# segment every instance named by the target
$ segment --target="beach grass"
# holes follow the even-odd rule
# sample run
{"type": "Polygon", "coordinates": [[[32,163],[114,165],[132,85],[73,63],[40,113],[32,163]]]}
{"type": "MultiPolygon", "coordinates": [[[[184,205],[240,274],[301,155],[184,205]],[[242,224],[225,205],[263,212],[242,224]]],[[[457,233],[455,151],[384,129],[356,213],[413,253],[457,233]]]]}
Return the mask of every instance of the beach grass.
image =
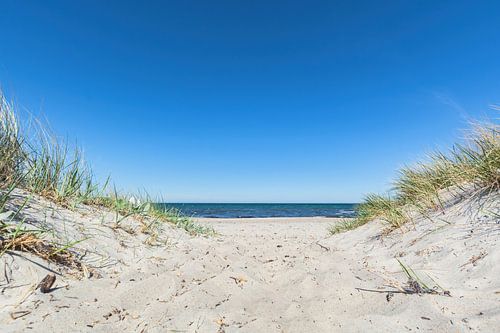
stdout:
{"type": "Polygon", "coordinates": [[[36,255],[50,262],[81,270],[82,266],[75,254],[69,249],[83,240],[63,243],[47,240],[46,236],[50,234],[50,230],[26,226],[26,219],[21,217],[22,210],[29,204],[30,197],[25,198],[22,204],[14,210],[8,210],[6,206],[10,194],[16,186],[13,183],[8,190],[0,191],[0,257],[10,251],[15,251],[28,252],[36,255]]]}
{"type": "Polygon", "coordinates": [[[78,147],[71,151],[66,144],[62,144],[54,140],[49,140],[52,142],[47,141],[36,149],[31,149],[29,157],[26,161],[26,173],[23,184],[26,190],[46,197],[56,202],[65,204],[73,202],[82,201],[92,196],[94,191],[98,190],[98,185],[94,182],[91,169],[85,163],[81,152],[78,147]]]}
{"type": "MultiPolygon", "coordinates": [[[[35,128],[30,132],[24,131],[12,103],[9,103],[0,91],[0,202],[7,201],[13,188],[21,188],[27,191],[41,196],[66,208],[73,208],[80,204],[103,206],[116,212],[118,221],[130,216],[140,219],[145,218],[153,219],[159,222],[171,223],[194,235],[201,234],[205,235],[212,234],[213,230],[196,224],[192,219],[184,216],[177,211],[161,209],[149,195],[122,195],[115,189],[109,191],[110,178],[101,184],[96,181],[91,167],[85,160],[81,148],[71,146],[66,142],[57,138],[51,134],[38,121],[33,121],[35,128]]],[[[155,223],[148,223],[149,227],[144,229],[149,232],[155,223]]]]}
{"type": "Polygon", "coordinates": [[[90,196],[84,203],[105,207],[120,214],[122,219],[130,216],[134,216],[139,220],[149,219],[144,224],[144,231],[150,233],[152,228],[159,225],[157,222],[172,224],[184,230],[192,235],[214,235],[215,232],[213,228],[203,226],[193,221],[191,217],[185,215],[178,209],[167,207],[160,203],[165,201],[161,198],[154,198],[145,192],[138,193],[131,195],[123,195],[118,193],[115,188],[110,195],[104,196],[90,196]]]}
{"type": "Polygon", "coordinates": [[[184,230],[192,235],[215,235],[216,233],[212,227],[204,226],[194,222],[192,218],[183,214],[178,209],[165,207],[162,205],[154,204],[152,206],[152,210],[151,214],[161,220],[167,221],[184,230]]]}
{"type": "Polygon", "coordinates": [[[360,226],[364,224],[360,219],[354,218],[344,218],[346,219],[341,219],[340,221],[330,225],[328,229],[329,233],[333,235],[345,232],[351,230],[355,229],[360,226]]]}
{"type": "Polygon", "coordinates": [[[456,193],[464,193],[472,187],[480,192],[497,191],[500,187],[500,127],[493,124],[479,124],[475,123],[469,132],[465,144],[455,144],[447,154],[438,151],[430,154],[426,162],[422,162],[413,167],[408,167],[401,169],[399,178],[395,181],[395,189],[403,203],[414,204],[419,204],[427,208],[443,208],[440,195],[442,190],[454,188],[456,193]]]}
{"type": "Polygon", "coordinates": [[[500,189],[500,126],[492,123],[473,123],[465,138],[465,142],[456,144],[447,152],[436,151],[428,155],[426,159],[411,166],[407,166],[401,169],[390,194],[383,195],[373,194],[367,195],[357,208],[357,216],[354,220],[342,223],[331,228],[329,233],[337,233],[353,229],[373,220],[378,219],[385,221],[393,228],[399,228],[412,219],[409,212],[414,211],[425,214],[429,211],[444,209],[444,200],[455,199],[460,199],[466,196],[471,197],[491,193],[500,189]],[[447,195],[448,199],[444,199],[447,195]]]}
{"type": "Polygon", "coordinates": [[[0,91],[0,189],[7,187],[19,180],[20,169],[25,157],[23,149],[23,138],[20,133],[18,119],[11,106],[0,91]]]}

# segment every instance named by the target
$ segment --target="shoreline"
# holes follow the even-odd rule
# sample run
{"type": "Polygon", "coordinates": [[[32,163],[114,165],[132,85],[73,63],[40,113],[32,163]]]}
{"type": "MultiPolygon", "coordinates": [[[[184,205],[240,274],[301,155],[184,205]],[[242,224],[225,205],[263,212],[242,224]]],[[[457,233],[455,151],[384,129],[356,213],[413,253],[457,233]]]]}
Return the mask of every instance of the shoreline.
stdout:
{"type": "Polygon", "coordinates": [[[303,217],[310,218],[315,217],[338,218],[351,218],[356,216],[356,208],[359,204],[345,203],[332,203],[328,204],[320,203],[182,203],[170,204],[162,203],[157,206],[173,210],[183,215],[193,218],[288,218],[303,217]]]}
{"type": "Polygon", "coordinates": [[[196,223],[205,224],[230,223],[250,223],[254,222],[265,223],[307,223],[320,222],[325,223],[329,222],[333,223],[338,222],[342,220],[349,219],[355,219],[353,218],[329,217],[316,216],[314,217],[266,217],[232,218],[223,218],[191,217],[196,223]]]}
{"type": "Polygon", "coordinates": [[[265,220],[269,221],[274,220],[306,220],[329,219],[335,220],[346,219],[353,219],[356,217],[346,217],[324,216],[299,216],[301,217],[294,216],[290,217],[286,216],[260,217],[204,217],[190,216],[194,220],[251,220],[265,220]]]}

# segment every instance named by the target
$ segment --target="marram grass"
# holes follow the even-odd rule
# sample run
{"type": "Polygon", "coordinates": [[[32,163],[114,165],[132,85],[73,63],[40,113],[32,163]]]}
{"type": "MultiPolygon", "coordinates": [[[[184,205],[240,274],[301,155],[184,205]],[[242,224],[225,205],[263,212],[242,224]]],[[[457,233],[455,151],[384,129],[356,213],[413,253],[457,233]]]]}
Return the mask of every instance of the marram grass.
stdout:
{"type": "Polygon", "coordinates": [[[378,219],[385,221],[393,228],[398,228],[411,220],[408,212],[412,210],[426,214],[429,210],[444,209],[443,195],[444,191],[453,198],[479,195],[500,190],[500,126],[491,123],[473,124],[467,135],[465,143],[455,145],[446,153],[437,151],[429,155],[425,161],[400,169],[398,178],[394,182],[394,188],[390,195],[369,194],[357,208],[357,217],[353,220],[335,225],[330,229],[330,233],[337,233],[353,229],[373,220],[378,219]]]}
{"type": "Polygon", "coordinates": [[[25,157],[24,152],[22,148],[23,144],[23,139],[19,131],[18,120],[11,106],[0,91],[0,189],[7,187],[11,184],[19,180],[20,167],[25,157]]]}
{"type": "Polygon", "coordinates": [[[27,169],[24,182],[24,187],[30,191],[50,198],[57,202],[63,202],[83,200],[87,197],[91,196],[99,186],[94,182],[92,172],[83,159],[81,151],[76,147],[70,154],[68,146],[60,144],[54,140],[52,144],[46,143],[42,145],[37,149],[32,150],[27,161],[27,169]]]}
{"type": "Polygon", "coordinates": [[[150,232],[152,228],[158,226],[157,222],[166,223],[170,223],[184,230],[192,235],[214,235],[215,231],[213,228],[200,225],[191,218],[182,214],[178,209],[165,207],[157,202],[164,202],[161,198],[154,199],[146,193],[141,193],[133,195],[121,195],[116,190],[111,194],[106,196],[92,197],[85,201],[85,203],[105,207],[120,214],[119,220],[132,216],[141,219],[149,219],[145,226],[145,231],[150,232]]]}
{"type": "Polygon", "coordinates": [[[414,167],[406,167],[401,170],[399,178],[395,183],[395,190],[402,202],[412,204],[420,204],[427,208],[442,208],[440,193],[445,189],[455,188],[459,192],[466,192],[472,185],[478,192],[491,191],[497,191],[500,187],[500,127],[493,124],[485,124],[481,125],[475,124],[469,134],[465,144],[456,144],[447,154],[436,152],[429,155],[427,163],[420,163],[414,167]]]}
{"type": "Polygon", "coordinates": [[[65,142],[57,139],[48,133],[43,126],[36,122],[33,132],[23,132],[13,105],[6,100],[0,90],[0,204],[7,202],[12,189],[17,187],[42,196],[66,207],[73,207],[79,203],[104,206],[117,212],[117,221],[130,216],[153,219],[156,223],[148,223],[145,231],[149,232],[159,222],[166,222],[171,223],[185,230],[191,234],[211,234],[214,230],[196,224],[192,219],[183,216],[177,211],[172,211],[159,208],[149,196],[142,196],[138,202],[131,202],[130,197],[107,191],[108,179],[103,185],[96,182],[91,168],[84,160],[82,150],[78,147],[72,148],[65,142]]]}
{"type": "Polygon", "coordinates": [[[364,224],[362,220],[355,218],[346,218],[329,226],[328,230],[331,235],[332,235],[345,232],[356,228],[364,224]]]}

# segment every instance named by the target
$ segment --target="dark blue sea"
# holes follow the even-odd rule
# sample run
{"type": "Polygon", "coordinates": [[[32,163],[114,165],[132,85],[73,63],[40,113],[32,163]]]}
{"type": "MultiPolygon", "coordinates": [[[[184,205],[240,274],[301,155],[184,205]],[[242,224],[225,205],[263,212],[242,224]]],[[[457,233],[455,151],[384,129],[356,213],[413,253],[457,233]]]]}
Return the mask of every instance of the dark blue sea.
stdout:
{"type": "Polygon", "coordinates": [[[350,204],[346,203],[340,204],[304,204],[252,203],[165,203],[160,205],[180,210],[184,215],[196,217],[221,218],[252,218],[275,217],[354,217],[356,204],[350,204]]]}

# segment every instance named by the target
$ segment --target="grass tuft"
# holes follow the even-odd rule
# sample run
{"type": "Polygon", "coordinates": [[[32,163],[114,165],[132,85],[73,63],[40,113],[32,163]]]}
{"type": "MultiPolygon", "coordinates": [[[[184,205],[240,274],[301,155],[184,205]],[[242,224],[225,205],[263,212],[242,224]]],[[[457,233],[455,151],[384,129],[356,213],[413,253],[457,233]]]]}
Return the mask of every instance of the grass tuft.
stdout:
{"type": "MultiPolygon", "coordinates": [[[[196,224],[189,218],[183,216],[178,212],[158,208],[149,196],[132,196],[141,199],[135,200],[129,200],[133,197],[118,194],[116,190],[107,193],[108,179],[103,185],[96,182],[91,168],[84,160],[82,150],[78,147],[73,148],[64,141],[58,140],[52,135],[39,123],[35,121],[33,133],[23,131],[13,105],[7,101],[0,90],[0,214],[8,200],[10,192],[16,187],[22,188],[28,191],[42,196],[52,201],[69,208],[81,203],[106,207],[116,212],[117,216],[116,221],[117,225],[127,217],[133,216],[145,224],[143,232],[154,234],[153,229],[159,230],[161,222],[172,223],[192,234],[212,234],[213,230],[196,224]]],[[[3,227],[0,236],[4,237],[9,232],[9,228],[3,227]]]]}
{"type": "Polygon", "coordinates": [[[465,143],[455,145],[446,153],[437,151],[429,155],[426,160],[415,165],[402,168],[394,184],[392,196],[369,194],[357,208],[357,218],[353,221],[341,224],[331,229],[330,233],[337,233],[357,227],[375,219],[385,220],[392,228],[399,228],[410,220],[410,216],[406,213],[412,209],[425,214],[429,210],[444,209],[443,192],[447,192],[453,198],[461,198],[466,195],[471,196],[494,192],[500,190],[500,126],[489,123],[479,124],[475,123],[467,134],[465,143]]]}
{"type": "Polygon", "coordinates": [[[18,120],[14,112],[11,104],[9,104],[3,95],[0,90],[0,190],[18,181],[21,165],[25,158],[24,152],[22,148],[23,144],[23,139],[19,132],[18,120]]]}
{"type": "Polygon", "coordinates": [[[212,235],[216,233],[212,228],[203,226],[194,222],[191,218],[182,214],[182,212],[176,209],[166,207],[158,202],[164,201],[160,199],[154,199],[146,193],[142,193],[128,196],[121,195],[115,190],[112,195],[92,198],[86,202],[95,205],[105,207],[117,213],[116,222],[116,226],[126,218],[132,216],[143,223],[142,232],[152,234],[154,237],[155,232],[154,228],[158,228],[162,225],[157,222],[164,223],[170,223],[184,230],[192,235],[212,235]]]}
{"type": "Polygon", "coordinates": [[[214,229],[210,227],[204,226],[194,222],[193,219],[187,216],[183,215],[181,211],[177,209],[173,208],[167,208],[160,204],[156,204],[152,206],[152,215],[169,222],[174,224],[176,226],[183,229],[187,232],[192,235],[213,235],[216,233],[214,229]]]}
{"type": "Polygon", "coordinates": [[[29,191],[39,194],[59,203],[66,203],[82,201],[91,196],[98,186],[94,181],[91,169],[87,166],[83,159],[81,150],[77,147],[70,153],[68,146],[53,140],[52,144],[48,141],[36,149],[32,149],[29,159],[27,159],[27,171],[24,182],[24,187],[29,191]]]}
{"type": "Polygon", "coordinates": [[[364,224],[360,219],[352,218],[345,218],[340,221],[333,224],[329,226],[328,230],[331,235],[333,235],[345,232],[351,230],[355,229],[360,226],[364,224]]]}
{"type": "Polygon", "coordinates": [[[362,225],[374,219],[381,219],[387,222],[394,227],[399,227],[407,221],[407,217],[403,210],[403,206],[398,198],[394,198],[389,196],[385,196],[374,194],[368,194],[363,201],[357,208],[357,216],[358,224],[362,225]]]}
{"type": "Polygon", "coordinates": [[[468,135],[465,144],[456,144],[448,153],[436,152],[430,154],[426,162],[420,163],[414,167],[407,167],[402,169],[399,176],[394,185],[399,198],[405,203],[417,205],[429,209],[443,208],[440,195],[443,190],[453,188],[458,189],[458,193],[463,193],[472,186],[479,192],[486,192],[497,191],[500,187],[500,126],[492,124],[474,124],[468,135]]]}

